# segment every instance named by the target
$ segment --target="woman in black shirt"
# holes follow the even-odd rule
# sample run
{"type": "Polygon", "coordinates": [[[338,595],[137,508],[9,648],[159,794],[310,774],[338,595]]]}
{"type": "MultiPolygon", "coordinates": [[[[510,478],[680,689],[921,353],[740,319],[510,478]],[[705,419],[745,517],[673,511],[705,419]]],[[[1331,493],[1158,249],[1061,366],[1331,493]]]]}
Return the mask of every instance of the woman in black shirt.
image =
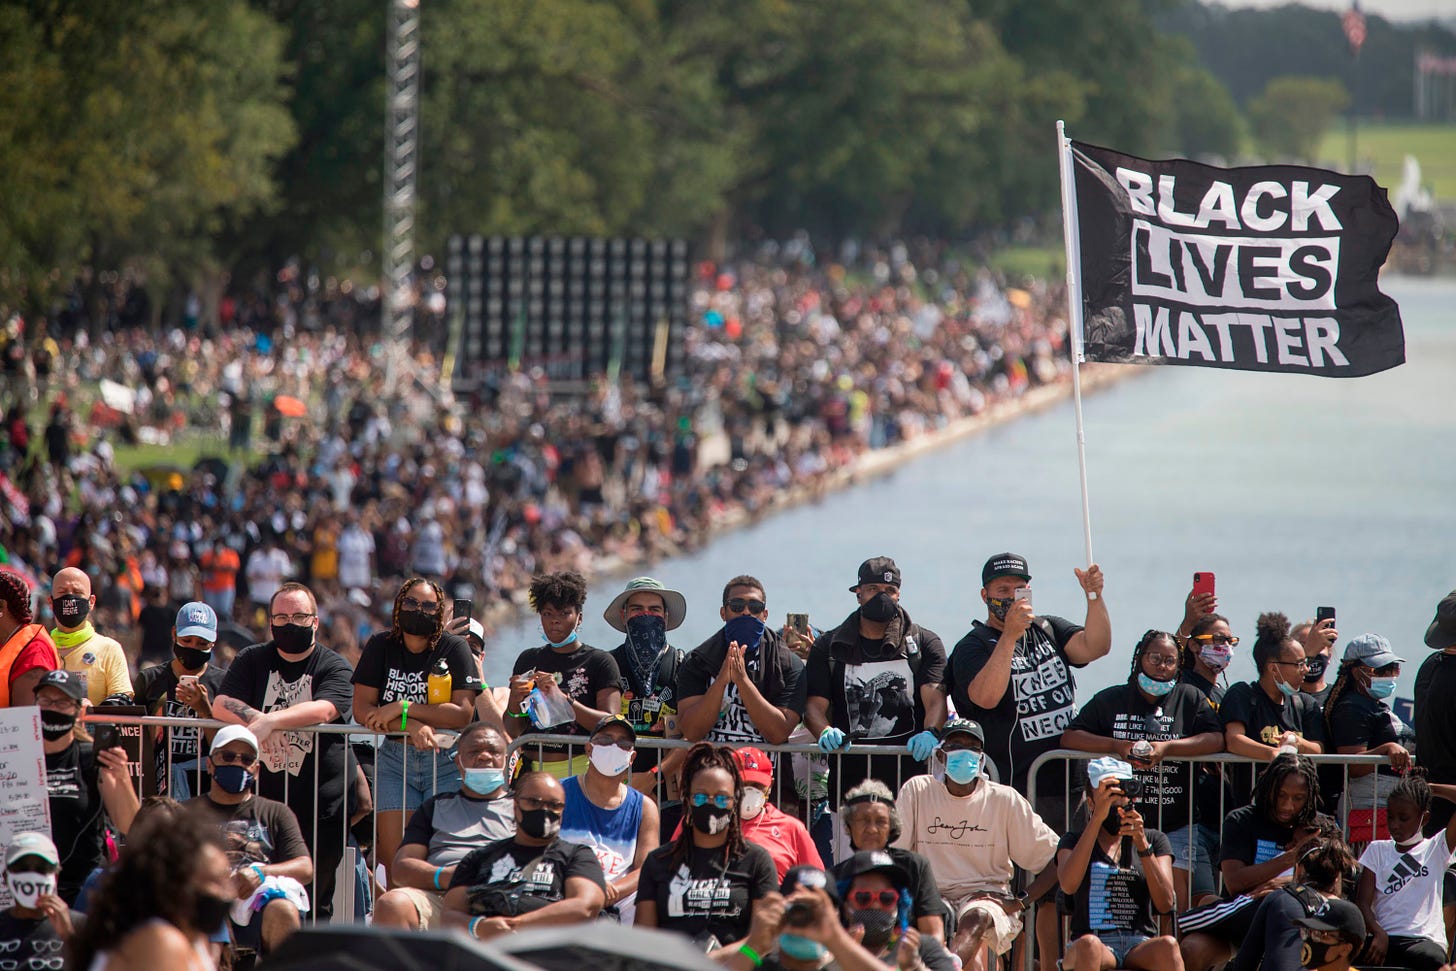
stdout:
{"type": "Polygon", "coordinates": [[[766,850],[743,839],[738,809],[744,789],[730,748],[701,743],[689,750],[681,773],[686,822],[676,840],[653,851],[644,862],[639,883],[635,925],[670,930],[689,937],[708,948],[739,948],[748,935],[754,903],[778,888],[775,866],[766,850]]]}
{"type": "Polygon", "coordinates": [[[1384,822],[1386,800],[1398,781],[1398,775],[1411,765],[1410,745],[1414,744],[1414,734],[1389,707],[1385,700],[1393,695],[1403,659],[1396,656],[1386,638],[1367,632],[1348,642],[1337,676],[1331,688],[1324,713],[1327,735],[1332,750],[1339,754],[1383,755],[1390,759],[1390,768],[1366,765],[1348,766],[1343,773],[1336,769],[1322,773],[1321,783],[1331,799],[1338,799],[1337,819],[1346,825],[1352,844],[1390,837],[1384,822]]]}

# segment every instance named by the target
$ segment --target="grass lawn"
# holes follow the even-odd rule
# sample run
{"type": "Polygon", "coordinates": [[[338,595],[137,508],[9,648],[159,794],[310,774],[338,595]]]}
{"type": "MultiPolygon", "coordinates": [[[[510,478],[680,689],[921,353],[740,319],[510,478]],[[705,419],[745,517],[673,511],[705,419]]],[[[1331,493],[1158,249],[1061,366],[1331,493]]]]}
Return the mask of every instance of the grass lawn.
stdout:
{"type": "MultiPolygon", "coordinates": [[[[1357,129],[1357,156],[1362,170],[1368,166],[1377,182],[1394,193],[1403,176],[1403,161],[1406,154],[1414,155],[1420,163],[1422,181],[1440,201],[1456,199],[1456,125],[1375,122],[1362,120],[1357,129]]],[[[1348,167],[1348,131],[1342,119],[1327,132],[1320,146],[1320,157],[1324,163],[1341,171],[1348,167]]]]}
{"type": "Polygon", "coordinates": [[[1027,276],[1049,280],[1059,280],[1066,274],[1064,252],[1061,246],[1049,247],[1014,247],[998,250],[991,255],[990,264],[1010,277],[1027,276]]]}

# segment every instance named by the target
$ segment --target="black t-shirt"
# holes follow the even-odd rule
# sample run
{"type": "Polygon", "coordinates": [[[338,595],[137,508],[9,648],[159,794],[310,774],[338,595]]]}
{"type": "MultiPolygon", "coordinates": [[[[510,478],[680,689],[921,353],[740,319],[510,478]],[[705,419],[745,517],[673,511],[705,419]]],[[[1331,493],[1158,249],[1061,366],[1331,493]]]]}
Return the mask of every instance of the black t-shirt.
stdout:
{"type": "Polygon", "coordinates": [[[196,797],[184,804],[187,809],[200,813],[223,831],[230,863],[235,867],[253,864],[275,864],[310,855],[297,818],[290,808],[276,800],[256,796],[236,806],[219,804],[206,796],[196,797]]]}
{"type": "MultiPolygon", "coordinates": [[[[668,645],[642,679],[638,677],[629,654],[630,647],[625,643],[609,653],[618,667],[621,696],[620,714],[631,722],[638,737],[664,737],[663,719],[676,716],[680,698],[678,687],[678,670],[685,655],[685,651],[668,645]]],[[[635,751],[632,772],[650,771],[664,755],[664,750],[640,747],[635,751]]]]}
{"type": "Polygon", "coordinates": [[[947,658],[941,638],[933,632],[915,625],[903,611],[899,615],[906,628],[898,643],[867,639],[858,632],[859,612],[855,611],[838,629],[824,633],[812,645],[806,667],[807,695],[830,700],[830,723],[855,741],[887,745],[903,744],[925,727],[925,712],[920,689],[926,685],[939,686],[944,679],[947,658]]]}
{"type": "Polygon", "coordinates": [[[753,903],[778,889],[777,875],[771,856],[759,845],[748,843],[743,855],[725,860],[724,849],[690,847],[685,860],[680,863],[673,860],[673,844],[667,844],[650,853],[642,865],[637,899],[656,903],[657,927],[697,939],[710,934],[721,944],[739,940],[748,933],[753,903]]]}
{"type": "MultiPolygon", "coordinates": [[[[1273,701],[1257,682],[1241,682],[1229,687],[1219,710],[1221,722],[1225,727],[1233,722],[1244,723],[1246,737],[1267,745],[1277,745],[1279,737],[1286,731],[1294,731],[1303,738],[1323,744],[1325,735],[1323,717],[1314,698],[1302,692],[1282,699],[1282,704],[1273,701]]],[[[1263,763],[1252,765],[1227,764],[1225,768],[1232,792],[1233,805],[1243,805],[1249,801],[1256,771],[1262,769],[1263,763]]]]}
{"type": "MultiPolygon", "coordinates": [[[[560,688],[567,697],[591,708],[597,708],[597,692],[619,687],[620,675],[616,663],[610,653],[579,642],[570,653],[562,654],[549,646],[524,650],[517,658],[512,672],[513,676],[537,670],[560,675],[560,688]]],[[[551,728],[547,734],[588,735],[574,718],[571,722],[551,728]]],[[[527,720],[528,731],[522,735],[532,734],[534,726],[527,720]]]]}
{"type": "Polygon", "coordinates": [[[1451,702],[1456,696],[1456,655],[1437,651],[1427,658],[1419,668],[1414,689],[1414,716],[1416,736],[1419,740],[1418,761],[1428,770],[1430,782],[1456,784],[1456,705],[1451,702]]]}
{"type": "Polygon", "coordinates": [[[481,916],[515,916],[561,900],[565,897],[566,882],[571,876],[590,879],[605,891],[605,881],[602,869],[593,851],[586,846],[558,839],[543,847],[523,846],[511,838],[491,843],[466,855],[457,865],[449,888],[466,887],[471,899],[471,913],[481,916]]]}
{"type": "Polygon", "coordinates": [[[451,692],[466,690],[479,693],[483,686],[475,660],[465,639],[449,633],[443,633],[434,648],[418,653],[411,652],[390,630],[373,634],[364,645],[357,667],[353,673],[352,683],[377,689],[379,693],[377,704],[383,706],[398,700],[407,700],[412,704],[424,704],[427,700],[427,680],[430,670],[442,656],[446,660],[451,676],[451,692]]]}
{"type": "MultiPolygon", "coordinates": [[[[1151,899],[1142,859],[1136,852],[1130,838],[1124,838],[1119,849],[1119,860],[1115,863],[1100,844],[1094,846],[1086,875],[1071,901],[1071,929],[1074,936],[1115,931],[1129,931],[1151,937],[1158,935],[1158,916],[1151,899]]],[[[1173,857],[1172,846],[1166,835],[1155,829],[1145,829],[1153,857],[1173,857]]],[[[1062,835],[1057,850],[1074,850],[1083,832],[1079,830],[1062,835]]]]}
{"type": "MultiPolygon", "coordinates": [[[[1221,731],[1219,721],[1205,695],[1190,685],[1180,684],[1158,702],[1150,703],[1138,688],[1130,684],[1121,684],[1099,691],[1081,710],[1067,729],[1085,731],[1105,739],[1162,741],[1221,731]]],[[[1194,763],[1163,762],[1152,768],[1136,768],[1134,773],[1145,787],[1138,808],[1149,825],[1164,832],[1175,832],[1189,823],[1189,792],[1194,783],[1194,763]]]]}
{"type": "MultiPolygon", "coordinates": [[[[1220,861],[1234,860],[1253,865],[1265,863],[1284,852],[1294,834],[1294,826],[1278,823],[1259,813],[1254,805],[1245,805],[1231,812],[1223,822],[1220,861]]],[[[1334,826],[1329,817],[1320,815],[1316,817],[1319,823],[1334,826]]]]}
{"type": "MultiPolygon", "coordinates": [[[[943,683],[959,716],[979,721],[986,733],[985,753],[995,765],[1001,781],[1026,794],[1029,766],[1040,754],[1060,747],[1060,737],[1075,715],[1075,681],[1071,669],[1078,666],[1068,660],[1064,647],[1083,627],[1056,616],[1037,616],[1014,649],[1008,686],[999,704],[990,710],[973,704],[968,697],[969,686],[991,657],[1001,632],[978,620],[952,651],[943,683]]],[[[1065,793],[1066,777],[1062,764],[1046,764],[1038,779],[1037,797],[1065,793]]]]}
{"type": "MultiPolygon", "coordinates": [[[[331,701],[339,714],[331,723],[342,724],[352,711],[352,668],[346,660],[320,643],[303,661],[283,660],[271,641],[250,646],[239,653],[227,671],[219,694],[238,699],[264,713],[315,700],[331,701]]],[[[258,794],[286,802],[300,819],[335,819],[343,814],[347,776],[345,736],[341,734],[286,731],[284,751],[279,755],[262,754],[263,768],[258,779],[258,794]],[[317,777],[317,800],[313,793],[317,777]]]]}
{"type": "Polygon", "coordinates": [[[1179,683],[1193,686],[1206,696],[1215,712],[1219,710],[1222,704],[1226,690],[1224,684],[1206,679],[1194,669],[1184,669],[1179,677],[1179,683]]]}
{"type": "MultiPolygon", "coordinates": [[[[1301,955],[1302,941],[1298,926],[1292,921],[1310,916],[1308,908],[1295,895],[1294,888],[1287,886],[1266,895],[1260,900],[1248,930],[1236,956],[1227,966],[1227,971],[1302,971],[1301,955]]],[[[1302,892],[1318,896],[1317,892],[1302,887],[1302,892]]]]}
{"type": "MultiPolygon", "coordinates": [[[[179,701],[175,695],[179,680],[170,662],[143,669],[134,681],[134,695],[136,703],[145,707],[150,715],[173,717],[197,718],[197,712],[179,701]]],[[[160,734],[171,736],[171,760],[175,765],[198,759],[207,753],[199,753],[200,729],[185,727],[161,728],[160,734]]],[[[210,702],[217,698],[225,677],[225,671],[210,663],[199,677],[200,682],[205,688],[210,702]]],[[[167,783],[167,745],[157,745],[155,753],[159,794],[170,793],[167,783]]]]}
{"type": "MultiPolygon", "coordinates": [[[[1329,719],[1329,745],[1332,752],[1340,747],[1357,746],[1369,749],[1391,742],[1396,742],[1407,748],[1414,748],[1415,734],[1386,704],[1362,693],[1350,685],[1337,698],[1329,719]]],[[[1389,767],[1381,767],[1382,774],[1393,774],[1389,767]]]]}
{"type": "Polygon", "coordinates": [[[105,816],[98,786],[97,773],[92,744],[76,741],[60,753],[46,753],[47,785],[52,835],[61,859],[58,887],[59,894],[69,905],[75,898],[90,871],[102,862],[105,816]]]}
{"type": "MultiPolygon", "coordinates": [[[[47,917],[36,920],[17,917],[8,908],[0,912],[0,959],[6,962],[2,965],[22,971],[62,967],[61,961],[64,957],[64,942],[47,917]]],[[[78,915],[72,917],[79,923],[78,915]]]]}
{"type": "MultiPolygon", "coordinates": [[[[919,853],[891,846],[884,850],[905,870],[907,877],[907,889],[911,895],[912,907],[912,918],[929,917],[949,917],[948,910],[942,899],[928,859],[919,853]]],[[[835,864],[833,870],[837,880],[850,880],[848,869],[852,859],[847,858],[835,864]]]]}
{"type": "MultiPolygon", "coordinates": [[[[748,675],[763,696],[776,708],[791,710],[802,717],[805,705],[806,685],[803,661],[789,649],[772,629],[767,629],[757,650],[745,656],[745,667],[748,675]]],[[[717,679],[728,648],[721,629],[685,656],[678,675],[679,698],[693,698],[703,696],[717,679]]],[[[765,739],[752,721],[735,685],[729,684],[724,691],[724,709],[705,739],[716,744],[763,744],[765,739]]]]}

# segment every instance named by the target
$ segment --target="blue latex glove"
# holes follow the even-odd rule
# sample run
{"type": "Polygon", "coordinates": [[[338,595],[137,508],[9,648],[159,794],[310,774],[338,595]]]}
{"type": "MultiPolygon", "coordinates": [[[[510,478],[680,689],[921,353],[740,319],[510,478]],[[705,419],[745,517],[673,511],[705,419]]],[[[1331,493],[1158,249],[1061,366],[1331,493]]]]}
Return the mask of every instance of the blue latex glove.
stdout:
{"type": "Polygon", "coordinates": [[[925,730],[912,737],[907,744],[910,754],[918,761],[924,761],[928,759],[937,746],[939,741],[933,732],[925,730]]]}
{"type": "Polygon", "coordinates": [[[842,730],[831,726],[826,728],[820,735],[818,739],[818,745],[821,750],[827,753],[847,748],[850,743],[842,730]]]}

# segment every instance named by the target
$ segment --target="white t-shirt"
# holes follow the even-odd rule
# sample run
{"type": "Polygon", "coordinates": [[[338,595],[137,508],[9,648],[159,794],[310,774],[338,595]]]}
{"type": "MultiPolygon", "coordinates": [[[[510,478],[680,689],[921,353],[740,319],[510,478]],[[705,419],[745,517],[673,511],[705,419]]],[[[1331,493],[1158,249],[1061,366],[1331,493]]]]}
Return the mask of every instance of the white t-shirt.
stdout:
{"type": "Polygon", "coordinates": [[[265,605],[269,603],[292,568],[287,554],[277,547],[260,547],[252,552],[248,560],[246,572],[249,583],[250,597],[253,603],[265,605]]]}
{"type": "Polygon", "coordinates": [[[337,543],[337,551],[339,558],[339,578],[341,585],[347,588],[367,588],[371,582],[370,556],[375,552],[375,544],[371,535],[360,527],[350,526],[343,531],[337,543]]]}
{"type": "Polygon", "coordinates": [[[1446,944],[1442,897],[1444,873],[1453,856],[1443,832],[1432,838],[1426,839],[1404,852],[1397,850],[1393,840],[1372,841],[1360,858],[1360,864],[1373,873],[1375,884],[1373,909],[1382,929],[1390,936],[1412,936],[1430,939],[1445,948],[1446,944]]]}

